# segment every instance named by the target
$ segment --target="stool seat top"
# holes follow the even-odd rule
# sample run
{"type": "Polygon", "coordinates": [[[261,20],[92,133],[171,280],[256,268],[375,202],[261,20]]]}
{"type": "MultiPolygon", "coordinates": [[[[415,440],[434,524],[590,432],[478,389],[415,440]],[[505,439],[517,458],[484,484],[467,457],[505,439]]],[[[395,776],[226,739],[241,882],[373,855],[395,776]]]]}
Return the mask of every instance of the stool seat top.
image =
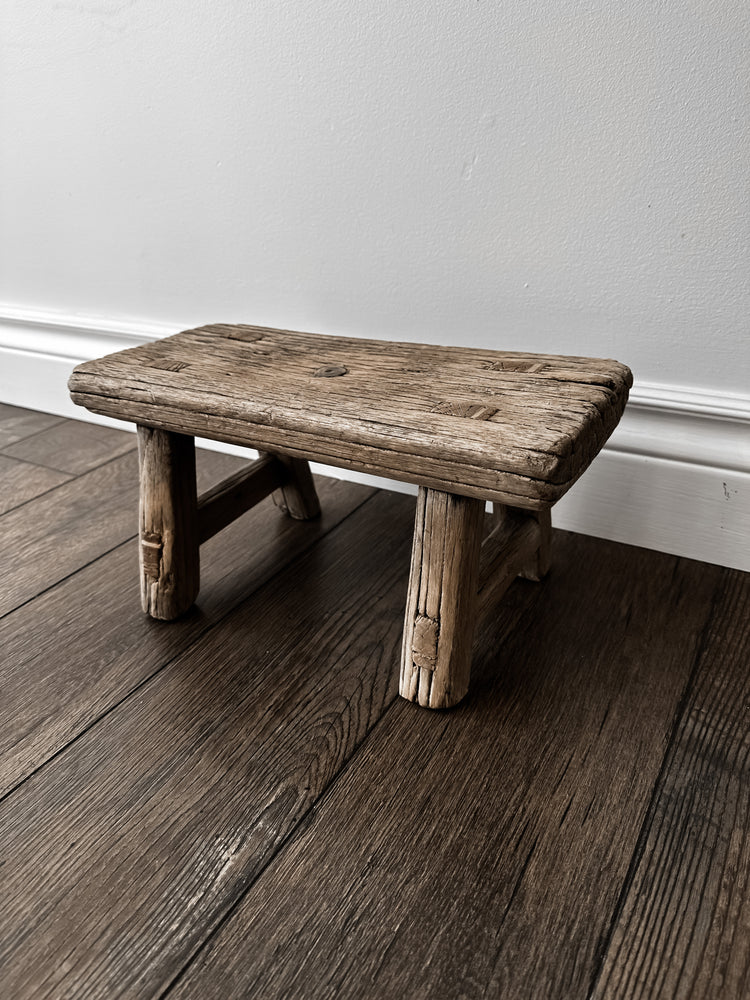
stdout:
{"type": "Polygon", "coordinates": [[[94,412],[167,430],[259,448],[443,490],[530,508],[545,508],[560,498],[586,469],[620,420],[633,380],[629,369],[617,361],[340,337],[233,324],[210,324],[77,366],[68,383],[73,400],[94,412]]]}

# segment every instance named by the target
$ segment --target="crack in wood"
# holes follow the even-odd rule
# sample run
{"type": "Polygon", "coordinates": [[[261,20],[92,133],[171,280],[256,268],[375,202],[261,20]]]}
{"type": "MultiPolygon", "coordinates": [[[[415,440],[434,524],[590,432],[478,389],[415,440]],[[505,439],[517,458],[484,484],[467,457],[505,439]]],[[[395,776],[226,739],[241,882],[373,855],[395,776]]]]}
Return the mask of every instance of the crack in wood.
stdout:
{"type": "Polygon", "coordinates": [[[442,401],[433,406],[431,412],[438,413],[451,416],[471,418],[477,420],[491,420],[499,412],[498,407],[487,405],[483,403],[476,403],[452,401],[442,401]]]}
{"type": "Polygon", "coordinates": [[[188,363],[177,360],[173,360],[168,358],[152,361],[148,367],[175,372],[179,372],[191,366],[188,363]]]}
{"type": "Polygon", "coordinates": [[[481,365],[482,370],[517,372],[537,374],[545,370],[547,366],[542,363],[515,361],[487,361],[481,365]]]}

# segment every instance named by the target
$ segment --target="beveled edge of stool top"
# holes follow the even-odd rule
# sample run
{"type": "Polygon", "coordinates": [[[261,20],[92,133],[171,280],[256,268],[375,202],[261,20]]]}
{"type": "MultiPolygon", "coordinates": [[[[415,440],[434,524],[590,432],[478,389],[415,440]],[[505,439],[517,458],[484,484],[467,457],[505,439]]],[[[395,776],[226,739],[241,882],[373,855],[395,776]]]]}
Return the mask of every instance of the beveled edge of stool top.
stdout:
{"type": "Polygon", "coordinates": [[[96,413],[164,429],[282,453],[451,492],[528,508],[543,508],[557,501],[586,469],[619,422],[633,381],[629,368],[613,360],[362,339],[221,323],[200,327],[79,365],[68,381],[72,400],[96,413]]]}

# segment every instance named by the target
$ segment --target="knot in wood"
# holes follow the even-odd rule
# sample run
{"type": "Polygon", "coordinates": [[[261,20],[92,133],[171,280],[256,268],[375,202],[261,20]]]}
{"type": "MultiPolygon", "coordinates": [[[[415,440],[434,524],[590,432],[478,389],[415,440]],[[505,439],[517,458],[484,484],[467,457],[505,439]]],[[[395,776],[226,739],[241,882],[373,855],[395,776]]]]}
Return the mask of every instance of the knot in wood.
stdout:
{"type": "Polygon", "coordinates": [[[344,375],[348,373],[348,368],[342,365],[325,365],[314,372],[314,377],[335,377],[344,375]]]}

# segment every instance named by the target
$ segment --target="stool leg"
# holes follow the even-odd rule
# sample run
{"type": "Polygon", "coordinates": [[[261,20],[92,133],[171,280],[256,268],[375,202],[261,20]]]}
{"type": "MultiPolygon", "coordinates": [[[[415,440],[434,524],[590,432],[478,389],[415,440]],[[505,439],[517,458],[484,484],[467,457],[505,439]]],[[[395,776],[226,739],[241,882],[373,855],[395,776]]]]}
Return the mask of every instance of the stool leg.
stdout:
{"type": "Polygon", "coordinates": [[[274,503],[286,514],[294,519],[305,520],[317,517],[320,513],[320,505],[309,465],[306,460],[278,454],[274,456],[284,465],[286,474],[284,484],[277,490],[273,494],[274,503]]]}
{"type": "Polygon", "coordinates": [[[185,435],[139,426],[138,433],[140,480],[139,556],[140,562],[142,608],[154,618],[168,620],[176,618],[190,607],[197,596],[199,588],[199,548],[194,438],[185,435]]]}
{"type": "Polygon", "coordinates": [[[471,648],[476,617],[479,559],[484,523],[485,502],[431,489],[419,488],[402,652],[400,695],[429,708],[446,708],[457,704],[468,690],[471,661],[471,648]]]}
{"type": "Polygon", "coordinates": [[[501,521],[505,516],[514,514],[536,520],[540,529],[540,539],[539,546],[534,554],[523,566],[519,573],[522,578],[539,583],[549,573],[551,566],[551,541],[552,537],[551,514],[551,508],[540,510],[525,510],[521,511],[493,502],[493,516],[496,521],[501,521]]]}
{"type": "Polygon", "coordinates": [[[551,539],[552,535],[551,520],[551,508],[542,510],[526,512],[538,522],[540,529],[540,543],[534,558],[521,571],[520,575],[529,581],[540,582],[549,573],[551,566],[551,539]]]}

